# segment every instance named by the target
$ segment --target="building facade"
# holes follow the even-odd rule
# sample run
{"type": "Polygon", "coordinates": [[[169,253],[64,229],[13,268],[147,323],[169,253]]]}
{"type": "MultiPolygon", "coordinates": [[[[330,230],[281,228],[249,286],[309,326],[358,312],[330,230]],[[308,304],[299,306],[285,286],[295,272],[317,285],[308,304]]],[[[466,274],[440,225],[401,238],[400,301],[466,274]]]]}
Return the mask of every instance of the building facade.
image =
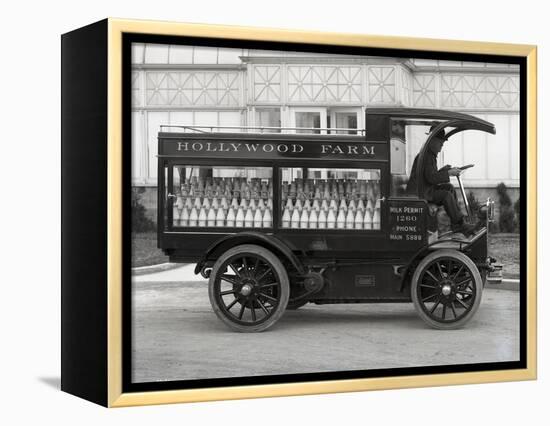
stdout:
{"type": "MultiPolygon", "coordinates": [[[[442,164],[476,164],[464,175],[464,183],[481,198],[492,195],[497,184],[503,182],[508,186],[513,202],[519,196],[519,67],[515,65],[364,56],[343,55],[149,44],[134,44],[132,51],[132,185],[145,188],[143,200],[151,216],[155,216],[157,173],[157,136],[161,125],[229,126],[223,131],[236,131],[233,126],[275,127],[263,131],[291,132],[286,127],[364,129],[365,108],[377,106],[432,108],[451,110],[472,114],[495,124],[497,135],[490,135],[479,132],[462,132],[446,145],[441,156],[442,164]]],[[[407,164],[408,170],[426,135],[409,134],[407,138],[407,164]]]]}

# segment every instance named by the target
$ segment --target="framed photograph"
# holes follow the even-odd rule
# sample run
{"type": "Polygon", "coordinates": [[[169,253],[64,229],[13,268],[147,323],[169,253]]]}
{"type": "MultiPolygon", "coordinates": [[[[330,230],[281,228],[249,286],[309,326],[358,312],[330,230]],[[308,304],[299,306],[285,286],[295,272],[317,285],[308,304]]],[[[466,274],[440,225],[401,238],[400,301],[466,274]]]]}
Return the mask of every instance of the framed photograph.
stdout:
{"type": "Polygon", "coordinates": [[[119,406],[536,379],[536,46],[278,30],[108,19],[62,36],[62,257],[62,389],[105,406],[119,406]]]}

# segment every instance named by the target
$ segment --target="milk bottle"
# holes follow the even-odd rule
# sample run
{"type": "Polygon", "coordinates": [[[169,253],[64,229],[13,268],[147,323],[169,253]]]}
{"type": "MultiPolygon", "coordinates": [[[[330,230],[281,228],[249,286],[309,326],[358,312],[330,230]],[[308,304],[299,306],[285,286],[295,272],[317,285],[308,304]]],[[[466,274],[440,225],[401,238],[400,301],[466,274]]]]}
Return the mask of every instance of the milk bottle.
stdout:
{"type": "Polygon", "coordinates": [[[216,212],[214,208],[210,208],[208,211],[207,220],[207,224],[209,227],[213,227],[216,226],[216,212]]]}
{"type": "Polygon", "coordinates": [[[263,218],[263,217],[261,209],[257,208],[254,215],[254,227],[260,228],[261,226],[262,228],[263,218]]]}
{"type": "Polygon", "coordinates": [[[183,227],[185,227],[189,226],[189,212],[187,208],[185,207],[184,207],[181,212],[179,225],[183,227]]]}
{"type": "Polygon", "coordinates": [[[368,209],[365,212],[363,224],[364,224],[364,229],[372,229],[372,211],[368,209]]]}
{"type": "Polygon", "coordinates": [[[346,229],[354,229],[354,223],[355,225],[354,219],[355,219],[353,210],[351,209],[349,209],[346,216],[346,229]]]}
{"type": "Polygon", "coordinates": [[[329,211],[327,218],[327,228],[330,229],[334,229],[336,226],[336,219],[335,210],[332,208],[330,208],[329,211]]]}
{"type": "Polygon", "coordinates": [[[285,228],[290,228],[291,215],[290,210],[288,207],[284,209],[284,210],[282,218],[282,227],[285,228]]]}
{"type": "Polygon", "coordinates": [[[189,226],[192,227],[196,227],[198,224],[198,215],[196,207],[191,208],[191,212],[189,218],[189,226]]]}
{"type": "Polygon", "coordinates": [[[263,215],[262,222],[264,228],[270,228],[272,225],[272,217],[270,209],[268,209],[266,208],[263,215]]]}
{"type": "Polygon", "coordinates": [[[229,208],[227,215],[226,222],[227,220],[227,226],[230,227],[235,227],[235,212],[233,208],[229,208]]]}
{"type": "Polygon", "coordinates": [[[223,208],[221,207],[219,207],[217,212],[216,219],[216,226],[221,227],[223,227],[225,224],[225,212],[223,208]]]}
{"type": "Polygon", "coordinates": [[[308,222],[309,220],[308,213],[307,209],[303,208],[300,220],[300,228],[304,229],[308,228],[308,222]]]}
{"type": "Polygon", "coordinates": [[[296,229],[300,227],[300,212],[298,209],[294,209],[292,214],[291,221],[291,228],[292,228],[296,229]]]}
{"type": "Polygon", "coordinates": [[[364,219],[363,214],[361,209],[357,209],[355,217],[355,229],[363,229],[363,223],[364,219]]]}
{"type": "Polygon", "coordinates": [[[326,223],[327,221],[327,217],[325,211],[326,210],[321,209],[318,215],[318,228],[321,229],[325,229],[327,225],[326,223]]]}
{"type": "Polygon", "coordinates": [[[343,208],[340,208],[336,221],[337,227],[339,229],[345,229],[346,221],[346,213],[343,208]]]}
{"type": "Polygon", "coordinates": [[[204,207],[201,207],[199,214],[198,221],[198,225],[199,227],[203,227],[206,226],[207,219],[207,215],[206,211],[204,207]]]}
{"type": "Polygon", "coordinates": [[[254,223],[254,219],[253,210],[250,208],[248,208],[245,217],[244,222],[244,226],[247,227],[253,227],[254,223]]]}
{"type": "Polygon", "coordinates": [[[237,213],[235,221],[235,227],[243,227],[244,225],[244,220],[245,216],[244,211],[242,207],[239,207],[237,213]]]}
{"type": "Polygon", "coordinates": [[[309,218],[309,228],[317,228],[318,223],[318,219],[317,212],[315,209],[311,209],[311,212],[309,218]]]}
{"type": "Polygon", "coordinates": [[[372,221],[372,229],[380,230],[380,209],[375,209],[372,221]]]}

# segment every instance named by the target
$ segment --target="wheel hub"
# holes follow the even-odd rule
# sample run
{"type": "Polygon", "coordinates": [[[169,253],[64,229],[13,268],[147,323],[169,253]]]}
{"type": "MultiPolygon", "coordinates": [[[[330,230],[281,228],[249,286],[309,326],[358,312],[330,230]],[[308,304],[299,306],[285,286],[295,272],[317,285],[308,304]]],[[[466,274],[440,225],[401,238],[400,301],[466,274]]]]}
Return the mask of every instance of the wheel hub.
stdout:
{"type": "Polygon", "coordinates": [[[315,293],[319,291],[323,288],[324,284],[324,278],[322,273],[318,272],[310,271],[305,277],[303,284],[306,291],[310,293],[315,293]]]}
{"type": "Polygon", "coordinates": [[[253,286],[250,284],[245,284],[241,287],[240,294],[244,296],[249,296],[251,293],[253,289],[253,286]]]}
{"type": "Polygon", "coordinates": [[[449,296],[451,294],[452,290],[452,286],[449,284],[444,284],[441,289],[441,293],[445,296],[449,296]]]}

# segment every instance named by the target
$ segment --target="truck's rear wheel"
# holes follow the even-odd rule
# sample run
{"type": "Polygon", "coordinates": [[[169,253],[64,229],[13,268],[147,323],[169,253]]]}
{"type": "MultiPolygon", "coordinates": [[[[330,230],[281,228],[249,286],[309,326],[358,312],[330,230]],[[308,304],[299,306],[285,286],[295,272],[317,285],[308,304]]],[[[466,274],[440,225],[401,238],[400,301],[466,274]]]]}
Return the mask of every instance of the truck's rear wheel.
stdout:
{"type": "Polygon", "coordinates": [[[234,247],[223,254],[214,264],[209,281],[209,295],[211,304],[216,315],[228,326],[235,331],[244,332],[257,332],[265,330],[273,325],[282,315],[286,309],[289,297],[289,282],[287,273],[281,261],[272,252],[260,246],[247,244],[234,247]]]}
{"type": "Polygon", "coordinates": [[[470,320],[478,309],[482,297],[483,282],[478,269],[472,260],[461,252],[455,250],[448,249],[436,251],[425,257],[418,265],[413,275],[411,283],[411,297],[417,312],[424,321],[431,326],[438,329],[453,329],[460,328],[470,320]]]}

